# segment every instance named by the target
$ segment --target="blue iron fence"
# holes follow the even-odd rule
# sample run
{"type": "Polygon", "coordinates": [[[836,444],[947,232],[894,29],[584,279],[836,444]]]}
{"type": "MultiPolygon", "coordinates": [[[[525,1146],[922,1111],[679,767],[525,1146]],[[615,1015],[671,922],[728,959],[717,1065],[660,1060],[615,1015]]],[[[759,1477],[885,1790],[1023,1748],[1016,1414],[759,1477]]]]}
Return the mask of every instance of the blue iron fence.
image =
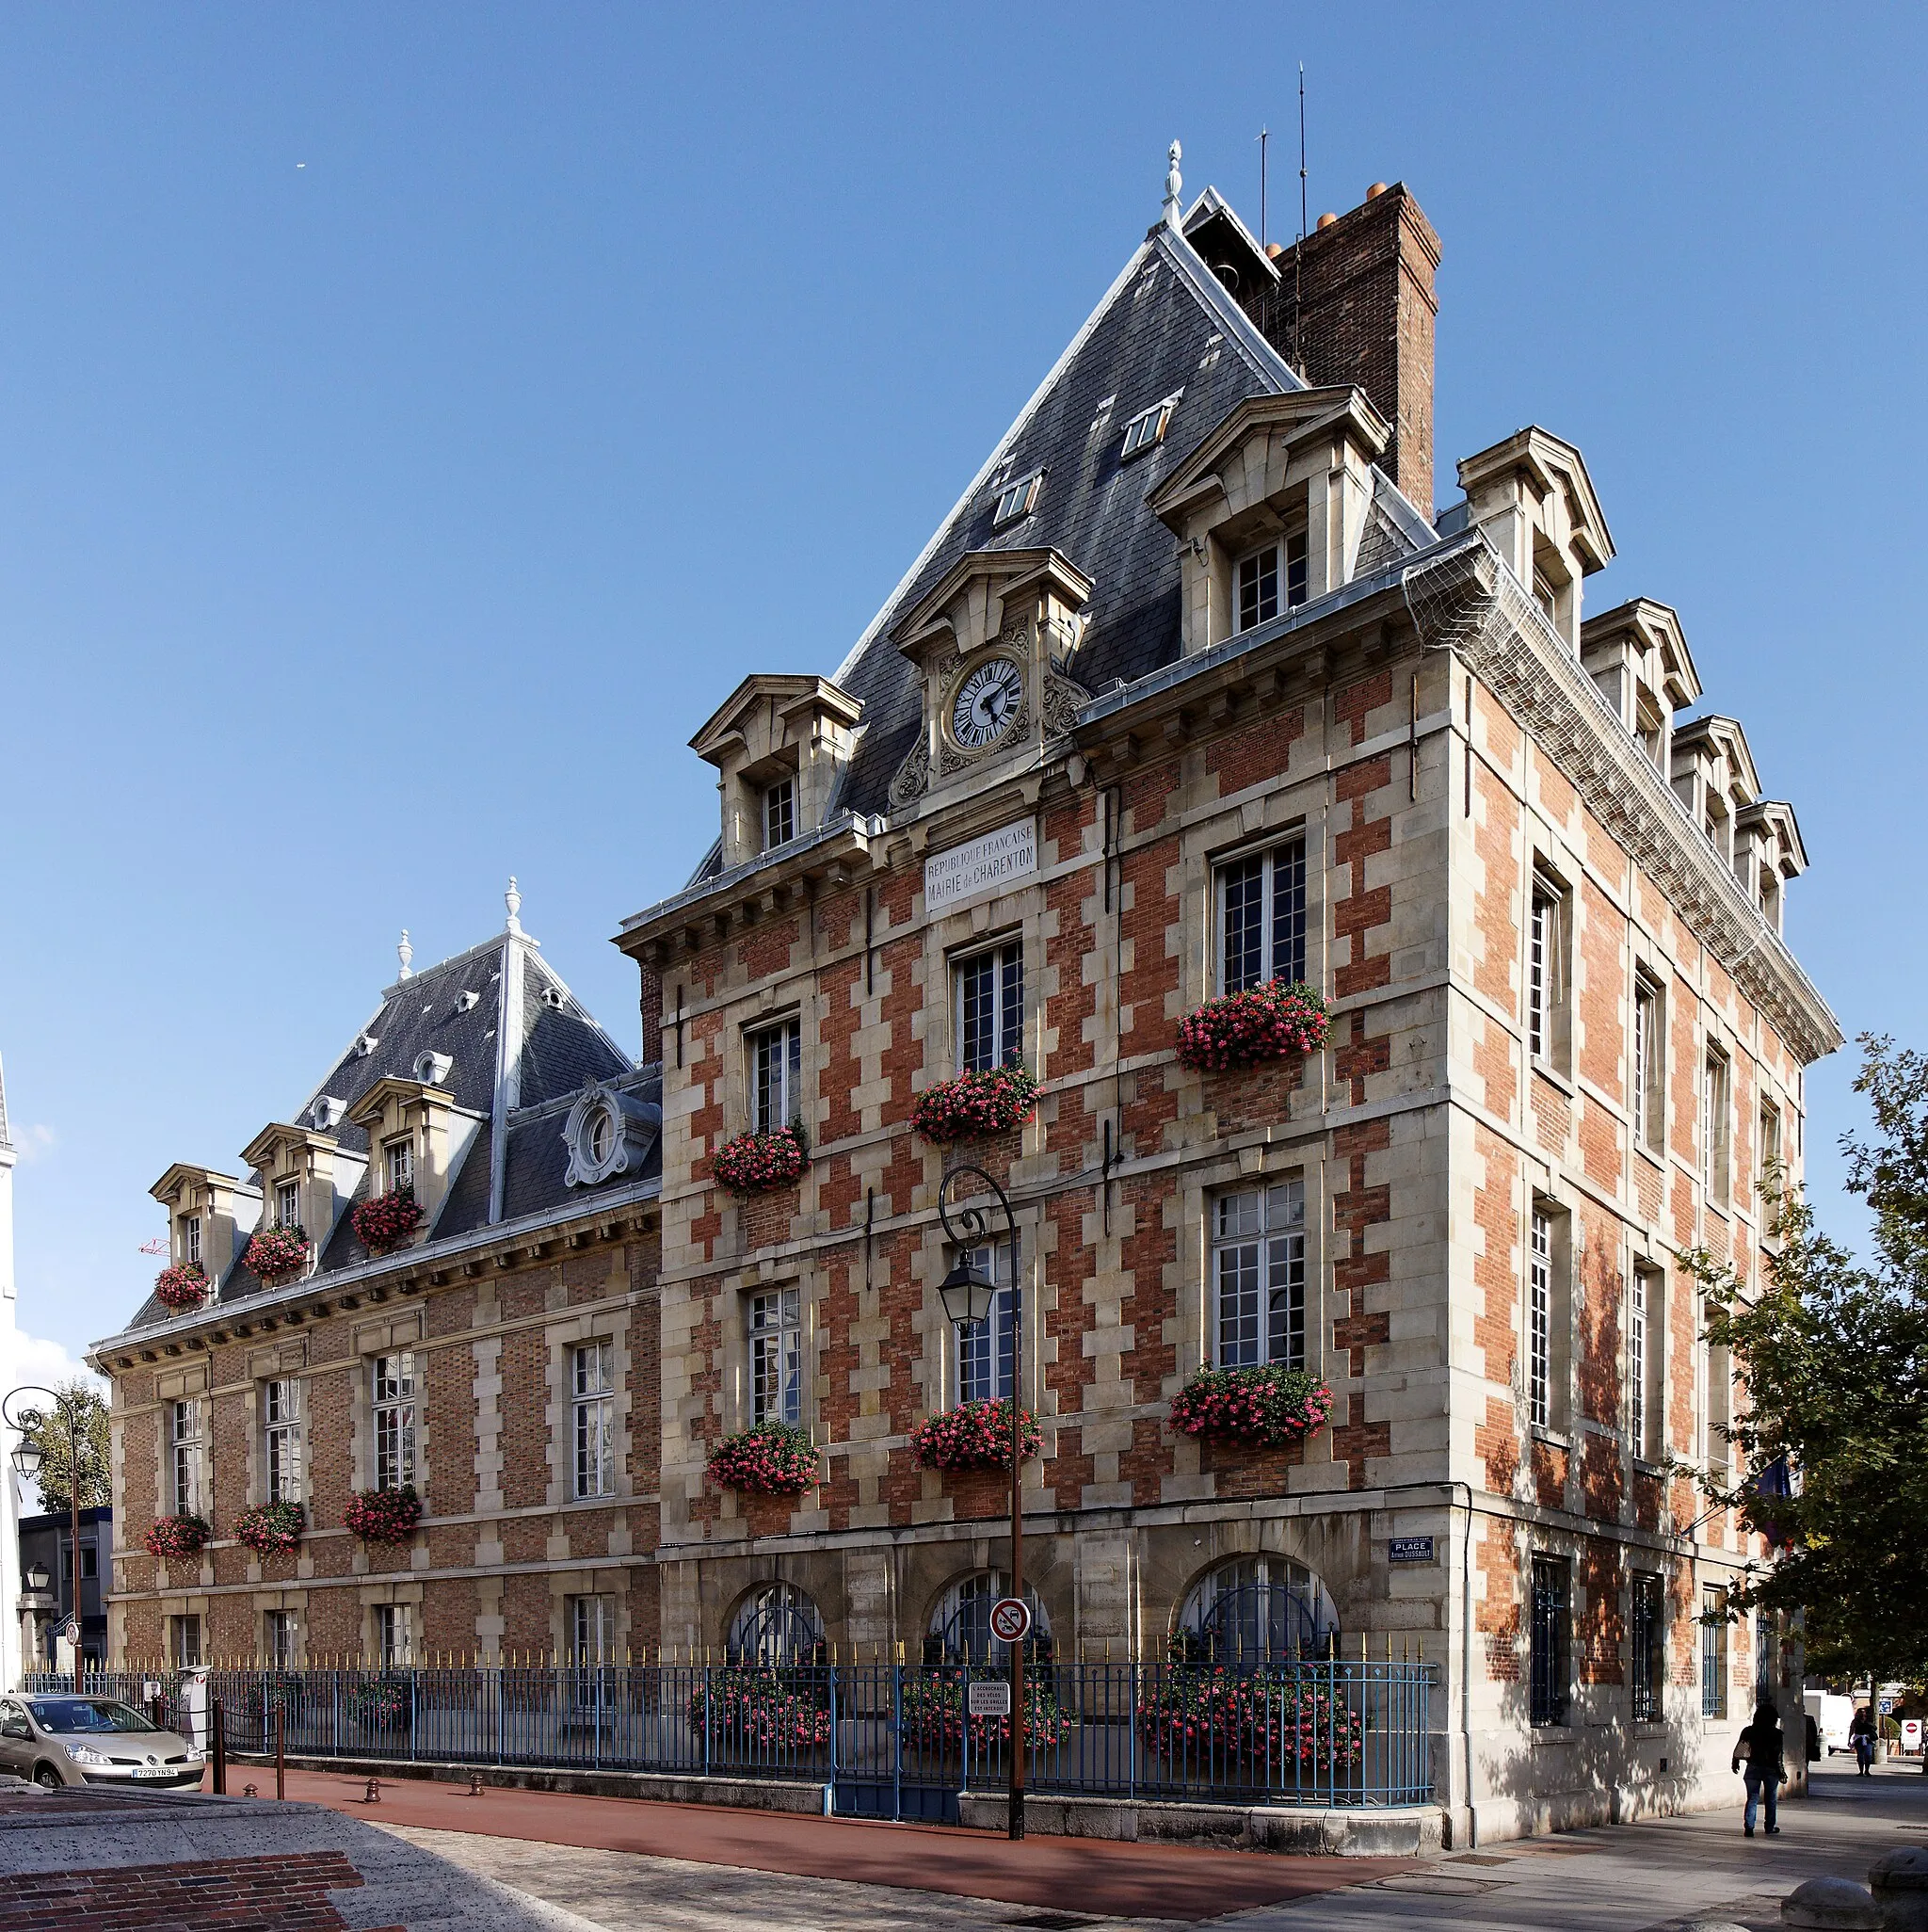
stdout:
{"type": "MultiPolygon", "coordinates": [[[[959,1794],[1004,1787],[1012,1719],[970,1715],[968,1682],[1009,1680],[1007,1667],[989,1665],[764,1666],[739,1664],[288,1669],[216,1667],[208,1672],[210,1694],[221,1699],[230,1751],[272,1754],[278,1708],[289,1755],[625,1772],[822,1783],[841,1814],[955,1819],[959,1794]]],[[[1426,1663],[1332,1659],[1244,1666],[1213,1663],[1034,1663],[1027,1667],[1027,1783],[1034,1793],[1135,1799],[1358,1807],[1422,1804],[1432,1794],[1428,1709],[1434,1671],[1426,1663]]],[[[126,1670],[91,1673],[88,1689],[142,1705],[144,1685],[159,1680],[172,1717],[177,1678],[126,1670]]],[[[71,1678],[29,1677],[28,1691],[71,1691],[71,1678]]]]}

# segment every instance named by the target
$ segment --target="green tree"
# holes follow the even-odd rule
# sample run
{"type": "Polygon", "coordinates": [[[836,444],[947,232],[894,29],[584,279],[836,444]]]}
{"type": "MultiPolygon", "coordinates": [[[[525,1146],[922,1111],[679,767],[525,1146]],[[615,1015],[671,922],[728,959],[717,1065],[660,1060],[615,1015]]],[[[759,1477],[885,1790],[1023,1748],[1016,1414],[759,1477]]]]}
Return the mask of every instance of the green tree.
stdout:
{"type": "Polygon", "coordinates": [[[1745,1379],[1729,1435],[1741,1452],[1738,1482],[1702,1481],[1709,1501],[1742,1509],[1752,1525],[1789,1546],[1773,1565],[1749,1567],[1731,1607],[1803,1612],[1809,1666],[1821,1674],[1914,1680],[1928,1674],[1928,1059],[1884,1038],[1862,1036],[1863,1064],[1856,1087],[1871,1099],[1872,1136],[1845,1136],[1849,1188],[1866,1200],[1873,1217],[1872,1262],[1864,1264],[1816,1230],[1808,1202],[1796,1190],[1782,1190],[1775,1207],[1779,1251],[1766,1266],[1760,1295],[1749,1301],[1730,1269],[1701,1249],[1681,1256],[1707,1295],[1707,1340],[1730,1350],[1745,1379]],[[1766,1494],[1757,1484],[1783,1457],[1798,1495],[1766,1494]]]}
{"type": "Polygon", "coordinates": [[[94,1387],[77,1378],[55,1391],[56,1405],[50,1409],[22,1409],[23,1435],[40,1449],[43,1460],[36,1480],[44,1511],[58,1512],[70,1510],[73,1478],[68,1418],[72,1415],[78,1423],[80,1505],[84,1509],[111,1504],[108,1409],[105,1402],[94,1387]]]}

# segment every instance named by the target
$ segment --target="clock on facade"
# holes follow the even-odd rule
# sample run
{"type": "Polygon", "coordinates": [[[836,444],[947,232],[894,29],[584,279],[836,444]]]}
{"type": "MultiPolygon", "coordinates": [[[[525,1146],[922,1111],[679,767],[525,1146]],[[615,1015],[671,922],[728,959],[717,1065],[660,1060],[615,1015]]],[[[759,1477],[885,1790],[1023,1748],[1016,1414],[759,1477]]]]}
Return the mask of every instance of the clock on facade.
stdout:
{"type": "Polygon", "coordinates": [[[974,668],[958,686],[952,703],[951,731],[956,741],[963,749],[977,750],[992,745],[1007,732],[1022,705],[1023,673],[1019,665],[1005,657],[991,657],[974,668]]]}

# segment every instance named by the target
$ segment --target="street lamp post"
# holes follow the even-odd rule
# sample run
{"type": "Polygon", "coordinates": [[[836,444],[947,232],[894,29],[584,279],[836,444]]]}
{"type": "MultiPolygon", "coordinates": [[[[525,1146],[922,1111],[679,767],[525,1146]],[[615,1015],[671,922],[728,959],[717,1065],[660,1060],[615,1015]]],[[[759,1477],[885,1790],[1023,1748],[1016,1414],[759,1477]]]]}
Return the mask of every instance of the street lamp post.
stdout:
{"type": "MultiPolygon", "coordinates": [[[[1011,1515],[1009,1595],[1021,1604],[1024,1601],[1021,1511],[1022,1411],[1020,1399],[1022,1351],[1021,1301],[1018,1294],[1017,1229],[1008,1196],[991,1176],[974,1165],[960,1164],[944,1175],[938,1200],[940,1222],[957,1259],[938,1290],[948,1319],[956,1325],[983,1323],[994,1315],[997,1283],[976,1273],[966,1259],[971,1249],[986,1243],[990,1233],[987,1207],[959,1201],[957,1183],[969,1176],[994,1195],[1009,1245],[1013,1306],[1010,1393],[1010,1470],[1011,1515]]],[[[1025,1719],[1025,1636],[1011,1644],[1011,1702],[1008,1795],[1008,1838],[1016,1842],[1025,1836],[1025,1776],[1029,1731],[1025,1719]]],[[[994,1365],[998,1342],[993,1328],[990,1339],[994,1365]]]]}
{"type": "Polygon", "coordinates": [[[38,1476],[44,1460],[43,1451],[25,1435],[24,1415],[41,1412],[31,1408],[16,1411],[16,1405],[24,1394],[51,1397],[51,1412],[64,1424],[69,1435],[70,1500],[72,1550],[72,1586],[71,1614],[74,1628],[73,1654],[74,1690],[84,1692],[84,1658],[81,1641],[82,1620],[80,1520],[80,1433],[77,1408],[56,1392],[37,1385],[23,1385],[10,1392],[0,1405],[0,1422],[20,1432],[22,1439],[12,1455],[13,1465],[23,1478],[32,1481],[38,1476]]]}

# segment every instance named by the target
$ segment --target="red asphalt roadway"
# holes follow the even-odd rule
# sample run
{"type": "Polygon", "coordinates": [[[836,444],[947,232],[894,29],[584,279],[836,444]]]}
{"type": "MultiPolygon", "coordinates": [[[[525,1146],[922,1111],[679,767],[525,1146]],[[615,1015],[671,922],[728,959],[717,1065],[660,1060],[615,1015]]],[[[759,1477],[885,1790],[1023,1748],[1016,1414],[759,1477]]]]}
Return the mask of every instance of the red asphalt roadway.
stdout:
{"type": "MultiPolygon", "coordinates": [[[[1034,1835],[1018,1843],[988,1831],[490,1787],[480,1798],[455,1784],[426,1779],[382,1779],[378,1803],[366,1803],[366,1779],[289,1770],[286,1795],[371,1822],[488,1835],[824,1879],[938,1892],[1085,1914],[1195,1921],[1369,1882],[1412,1866],[1412,1860],[1302,1856],[1034,1835]]],[[[250,1781],[264,1796],[274,1793],[272,1765],[229,1766],[230,1794],[250,1781]]]]}

